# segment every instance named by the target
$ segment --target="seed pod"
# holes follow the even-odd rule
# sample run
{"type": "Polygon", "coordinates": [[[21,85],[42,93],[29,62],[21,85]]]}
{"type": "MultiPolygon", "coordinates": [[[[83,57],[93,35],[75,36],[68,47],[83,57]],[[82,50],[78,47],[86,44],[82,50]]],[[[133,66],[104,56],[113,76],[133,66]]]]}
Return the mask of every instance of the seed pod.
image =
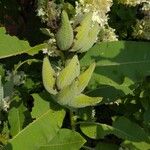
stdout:
{"type": "Polygon", "coordinates": [[[58,77],[57,78],[56,83],[59,90],[60,90],[71,84],[76,77],[79,76],[80,72],[80,65],[77,55],[75,55],[70,61],[64,69],[60,72],[58,77]]]}
{"type": "Polygon", "coordinates": [[[71,46],[72,45],[74,36],[73,35],[73,30],[71,24],[70,24],[68,16],[66,12],[64,11],[62,11],[61,18],[61,25],[56,35],[56,39],[57,45],[59,48],[59,49],[64,51],[69,49],[71,46]]]}
{"type": "Polygon", "coordinates": [[[94,63],[92,64],[91,64],[87,70],[80,75],[79,74],[78,80],[79,84],[78,85],[78,93],[80,94],[85,88],[88,84],[90,79],[91,79],[92,74],[95,68],[95,63],[94,63]]]}
{"type": "Polygon", "coordinates": [[[76,108],[81,108],[89,106],[93,106],[102,101],[102,98],[100,97],[90,97],[86,95],[82,94],[79,95],[75,97],[76,98],[70,101],[69,107],[76,108]]]}
{"type": "Polygon", "coordinates": [[[65,106],[70,107],[70,106],[72,102],[72,99],[73,101],[76,96],[77,96],[77,92],[78,88],[77,90],[78,83],[75,79],[71,84],[64,88],[56,95],[56,99],[58,103],[65,106]]]}
{"type": "Polygon", "coordinates": [[[43,83],[43,84],[45,88],[50,94],[55,94],[53,95],[57,94],[57,90],[55,88],[56,75],[55,72],[52,67],[47,56],[46,56],[43,61],[42,73],[43,83]]]}

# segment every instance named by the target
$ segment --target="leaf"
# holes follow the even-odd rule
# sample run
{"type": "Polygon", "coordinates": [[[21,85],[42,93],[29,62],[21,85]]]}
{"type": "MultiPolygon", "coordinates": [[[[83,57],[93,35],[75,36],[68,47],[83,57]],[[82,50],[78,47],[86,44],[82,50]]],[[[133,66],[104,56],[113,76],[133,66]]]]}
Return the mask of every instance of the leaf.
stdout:
{"type": "Polygon", "coordinates": [[[14,89],[14,82],[12,77],[9,82],[8,80],[4,85],[4,97],[11,97],[13,93],[14,89]]]}
{"type": "Polygon", "coordinates": [[[132,122],[126,118],[124,117],[118,117],[113,124],[113,128],[114,127],[120,130],[121,130],[121,131],[131,135],[131,136],[136,138],[138,139],[136,140],[141,139],[141,141],[146,141],[150,142],[150,138],[149,140],[147,133],[143,130],[145,129],[142,128],[137,124],[133,122],[132,122]]]}
{"type": "Polygon", "coordinates": [[[35,46],[36,47],[31,47],[27,41],[19,40],[17,37],[8,35],[7,33],[6,35],[6,31],[5,28],[1,27],[0,30],[0,40],[1,38],[0,43],[0,59],[3,58],[4,58],[17,55],[24,53],[26,53],[32,55],[36,54],[37,53],[42,49],[47,47],[47,44],[43,44],[35,46]]]}
{"type": "Polygon", "coordinates": [[[87,70],[80,75],[78,77],[78,83],[79,81],[78,89],[78,93],[81,93],[85,88],[88,84],[91,78],[93,72],[95,68],[95,63],[91,64],[87,70]]]}
{"type": "Polygon", "coordinates": [[[21,53],[26,53],[33,56],[33,55],[37,54],[40,50],[45,49],[48,47],[47,43],[42,43],[44,44],[39,44],[33,47],[32,47],[29,49],[21,53]]]}
{"type": "Polygon", "coordinates": [[[50,94],[46,92],[41,92],[43,93],[33,93],[32,96],[34,100],[34,108],[33,106],[31,114],[33,118],[37,118],[41,116],[43,113],[47,111],[51,108],[52,109],[56,109],[54,108],[59,106],[54,106],[53,102],[52,104],[53,101],[50,94]]]}
{"type": "Polygon", "coordinates": [[[46,56],[43,61],[42,72],[43,84],[45,88],[50,94],[55,94],[53,95],[57,94],[57,91],[55,87],[56,75],[56,74],[51,65],[47,56],[46,56]]]}
{"type": "Polygon", "coordinates": [[[68,150],[69,147],[69,150],[77,150],[81,148],[81,147],[85,142],[84,138],[78,133],[74,131],[67,129],[61,129],[53,139],[45,145],[42,146],[38,149],[41,150],[68,150]]]}
{"type": "Polygon", "coordinates": [[[97,44],[87,52],[84,56],[80,61],[81,67],[85,67],[94,62],[95,60],[97,65],[94,71],[91,81],[88,86],[89,88],[92,87],[101,86],[105,85],[113,87],[117,90],[121,90],[124,94],[132,94],[132,92],[131,85],[135,84],[135,83],[140,81],[147,75],[149,75],[150,55],[149,46],[150,48],[150,43],[148,42],[139,42],[127,41],[129,42],[122,41],[118,41],[116,42],[106,42],[97,44]]]}
{"type": "Polygon", "coordinates": [[[109,149],[114,150],[119,150],[119,146],[115,144],[109,143],[99,142],[96,146],[95,150],[111,150],[109,149]]]}
{"type": "Polygon", "coordinates": [[[74,36],[73,35],[73,30],[71,25],[69,21],[69,19],[67,14],[63,9],[61,16],[61,26],[58,31],[56,35],[56,39],[57,45],[60,49],[61,50],[68,50],[71,46],[72,45],[74,36]]]}
{"type": "Polygon", "coordinates": [[[47,143],[54,138],[62,125],[62,124],[65,114],[64,110],[57,109],[57,110],[48,109],[48,110],[44,112],[44,113],[31,123],[14,137],[14,138],[9,141],[5,148],[9,150],[10,149],[20,150],[19,149],[25,150],[29,149],[32,150],[39,149],[40,146],[45,144],[47,143]]]}
{"type": "Polygon", "coordinates": [[[129,141],[125,141],[122,143],[123,147],[129,148],[127,149],[131,150],[150,150],[150,143],[142,142],[135,142],[129,141]]]}
{"type": "Polygon", "coordinates": [[[17,108],[14,107],[9,110],[8,117],[9,122],[10,126],[10,133],[13,137],[14,136],[20,132],[23,128],[25,121],[25,111],[27,110],[25,106],[22,104],[17,108]]]}
{"type": "Polygon", "coordinates": [[[57,78],[57,81],[56,81],[58,89],[62,89],[71,84],[74,79],[78,76],[79,76],[80,72],[80,65],[77,55],[75,55],[70,61],[66,67],[60,72],[57,78]]]}
{"type": "Polygon", "coordinates": [[[81,123],[81,128],[82,132],[91,138],[97,139],[104,138],[104,136],[111,134],[113,134],[120,138],[128,140],[137,142],[140,141],[149,141],[149,139],[146,133],[141,127],[124,117],[120,117],[116,122],[115,121],[113,126],[111,126],[106,124],[94,123],[91,122],[87,123],[81,123]]]}
{"type": "Polygon", "coordinates": [[[75,108],[81,108],[89,106],[94,106],[103,100],[102,99],[101,97],[90,97],[83,94],[81,94],[75,97],[75,98],[71,100],[69,106],[75,108]]]}

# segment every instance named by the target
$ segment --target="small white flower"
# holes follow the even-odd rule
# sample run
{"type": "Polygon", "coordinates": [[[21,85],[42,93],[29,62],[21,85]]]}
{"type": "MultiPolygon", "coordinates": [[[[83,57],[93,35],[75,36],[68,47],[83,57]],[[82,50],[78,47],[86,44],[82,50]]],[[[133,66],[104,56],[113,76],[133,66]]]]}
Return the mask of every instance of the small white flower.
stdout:
{"type": "Polygon", "coordinates": [[[45,10],[44,12],[43,8],[40,8],[38,11],[37,15],[40,16],[44,16],[45,14],[45,10]]]}
{"type": "Polygon", "coordinates": [[[4,111],[8,111],[8,110],[10,106],[10,97],[5,97],[2,101],[2,108],[4,111]]]}
{"type": "Polygon", "coordinates": [[[43,54],[48,54],[48,50],[49,49],[45,48],[43,50],[42,48],[43,54]]]}

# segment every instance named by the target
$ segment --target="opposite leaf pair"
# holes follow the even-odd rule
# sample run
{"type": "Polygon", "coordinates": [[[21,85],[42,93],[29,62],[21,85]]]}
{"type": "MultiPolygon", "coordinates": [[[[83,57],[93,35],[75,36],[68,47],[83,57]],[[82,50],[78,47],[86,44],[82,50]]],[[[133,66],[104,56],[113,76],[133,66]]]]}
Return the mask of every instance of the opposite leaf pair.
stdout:
{"type": "Polygon", "coordinates": [[[58,103],[67,107],[78,108],[95,105],[101,101],[103,99],[99,97],[90,97],[83,94],[82,93],[89,81],[95,68],[95,63],[91,64],[87,70],[81,74],[80,73],[80,64],[77,55],[75,55],[66,66],[63,70],[60,71],[58,77],[56,74],[51,65],[47,56],[44,58],[43,62],[42,75],[43,79],[43,83],[45,88],[49,93],[54,95],[54,97],[57,102],[58,103]]]}

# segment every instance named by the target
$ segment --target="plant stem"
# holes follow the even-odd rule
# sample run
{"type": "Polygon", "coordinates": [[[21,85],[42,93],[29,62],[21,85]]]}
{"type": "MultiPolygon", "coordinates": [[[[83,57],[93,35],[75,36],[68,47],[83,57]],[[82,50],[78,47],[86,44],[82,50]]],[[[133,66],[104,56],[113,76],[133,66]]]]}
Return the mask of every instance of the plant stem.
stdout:
{"type": "Polygon", "coordinates": [[[72,130],[75,130],[76,128],[76,120],[74,114],[72,110],[70,110],[70,121],[72,130]]]}
{"type": "Polygon", "coordinates": [[[26,60],[22,62],[17,65],[13,72],[13,76],[14,75],[16,74],[18,69],[24,64],[27,63],[36,62],[40,62],[40,60],[34,59],[29,59],[27,60],[26,60]]]}

